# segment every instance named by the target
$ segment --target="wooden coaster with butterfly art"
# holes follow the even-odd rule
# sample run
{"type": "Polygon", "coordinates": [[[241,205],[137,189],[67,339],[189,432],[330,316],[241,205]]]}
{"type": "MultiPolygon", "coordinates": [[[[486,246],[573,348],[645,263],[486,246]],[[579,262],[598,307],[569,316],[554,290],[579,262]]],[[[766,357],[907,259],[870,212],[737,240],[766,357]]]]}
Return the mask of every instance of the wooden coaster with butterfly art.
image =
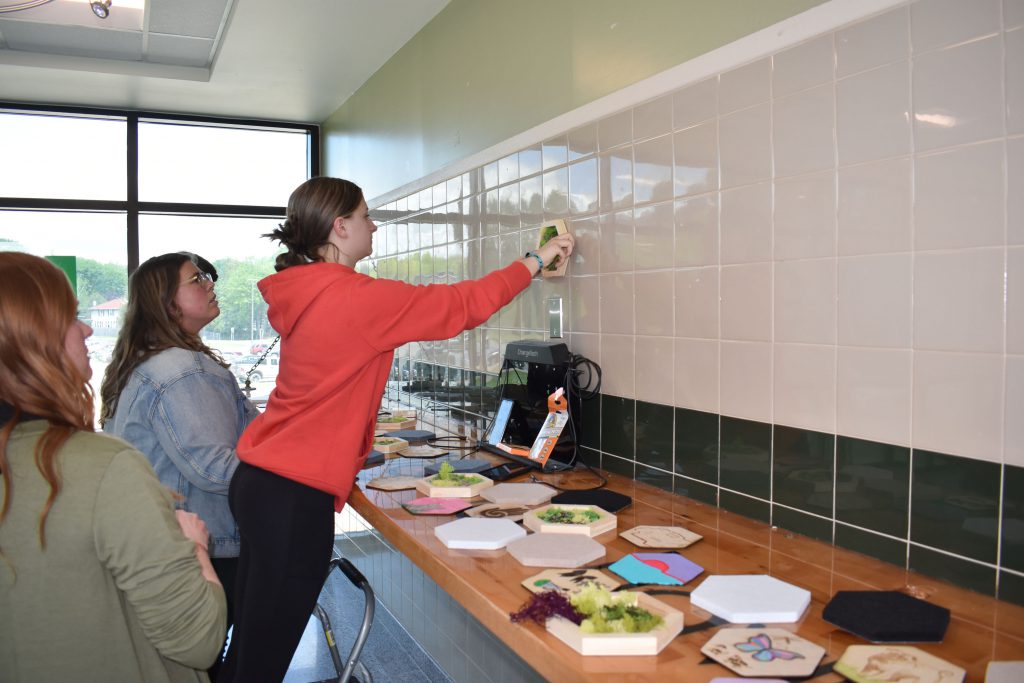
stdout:
{"type": "Polygon", "coordinates": [[[745,677],[805,677],[812,674],[825,654],[825,649],[785,629],[779,628],[722,628],[701,649],[702,653],[732,671],[745,677]]]}
{"type": "Polygon", "coordinates": [[[532,593],[540,593],[546,590],[557,590],[567,593],[575,593],[588,583],[596,583],[606,587],[613,592],[621,583],[602,571],[592,568],[579,568],[577,569],[547,569],[524,580],[521,584],[532,593]]]}

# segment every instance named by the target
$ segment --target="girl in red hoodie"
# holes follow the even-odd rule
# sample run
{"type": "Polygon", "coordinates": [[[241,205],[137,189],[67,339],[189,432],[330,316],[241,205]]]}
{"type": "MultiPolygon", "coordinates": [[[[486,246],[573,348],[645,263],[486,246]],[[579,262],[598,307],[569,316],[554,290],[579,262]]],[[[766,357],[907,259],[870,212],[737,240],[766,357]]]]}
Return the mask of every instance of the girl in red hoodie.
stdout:
{"type": "Polygon", "coordinates": [[[449,285],[414,286],[403,282],[369,277],[355,272],[356,263],[372,253],[375,228],[360,188],[347,180],[319,176],[300,185],[289,198],[286,221],[269,236],[288,249],[276,259],[276,273],[258,282],[272,326],[281,334],[281,362],[278,378],[265,412],[249,425],[236,448],[241,462],[230,484],[229,501],[242,538],[233,637],[220,681],[242,683],[282,680],[325,580],[333,542],[333,513],[341,510],[371,447],[374,424],[396,348],[412,341],[448,339],[485,321],[527,287],[534,275],[557,256],[565,260],[573,251],[573,237],[568,234],[553,238],[537,251],[482,278],[449,285]]]}

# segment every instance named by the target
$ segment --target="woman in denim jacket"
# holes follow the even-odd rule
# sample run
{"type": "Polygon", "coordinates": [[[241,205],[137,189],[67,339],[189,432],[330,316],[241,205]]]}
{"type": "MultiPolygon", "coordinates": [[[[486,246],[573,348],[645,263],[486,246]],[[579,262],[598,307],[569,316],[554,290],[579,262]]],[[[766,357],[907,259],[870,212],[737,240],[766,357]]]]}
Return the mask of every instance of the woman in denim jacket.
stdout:
{"type": "MultiPolygon", "coordinates": [[[[238,529],[228,507],[227,490],[238,463],[235,448],[242,431],[258,413],[242,393],[223,360],[201,340],[198,332],[221,313],[213,287],[218,274],[211,264],[197,255],[181,252],[153,257],[142,264],[130,277],[127,312],[100,390],[103,403],[100,420],[105,432],[124,438],[148,457],[160,481],[181,498],[183,508],[200,516],[209,528],[211,560],[228,596],[228,626],[232,624],[234,588],[240,544],[238,529]]],[[[210,671],[214,680],[219,661],[210,671]]]]}

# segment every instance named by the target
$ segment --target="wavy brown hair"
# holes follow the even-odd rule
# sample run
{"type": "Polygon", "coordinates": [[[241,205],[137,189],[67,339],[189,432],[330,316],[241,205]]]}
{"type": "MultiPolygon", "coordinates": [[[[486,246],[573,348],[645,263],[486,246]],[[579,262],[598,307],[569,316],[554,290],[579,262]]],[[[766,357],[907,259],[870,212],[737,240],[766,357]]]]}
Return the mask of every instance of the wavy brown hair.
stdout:
{"type": "Polygon", "coordinates": [[[276,257],[275,270],[280,271],[295,265],[324,261],[323,250],[330,245],[328,240],[335,218],[349,216],[356,210],[363,199],[363,192],[359,186],[347,180],[329,177],[315,177],[306,181],[293,191],[288,201],[286,220],[274,231],[263,236],[279,241],[288,250],[276,257]]]}
{"type": "Polygon", "coordinates": [[[0,513],[0,525],[6,519],[11,506],[13,482],[7,457],[7,445],[14,429],[26,414],[45,419],[49,425],[35,447],[35,464],[50,487],[50,493],[40,513],[39,530],[40,544],[45,548],[45,527],[47,516],[62,488],[61,471],[56,457],[62,447],[76,431],[93,431],[93,394],[86,378],[65,351],[65,338],[69,328],[76,320],[77,301],[66,275],[54,265],[39,257],[17,252],[1,252],[0,257],[0,352],[0,401],[13,407],[13,417],[0,431],[0,467],[2,471],[4,498],[0,513]]]}
{"type": "Polygon", "coordinates": [[[181,348],[202,352],[224,367],[228,365],[220,356],[206,345],[198,335],[186,331],[180,324],[181,312],[174,300],[179,284],[179,272],[183,263],[189,260],[208,273],[209,263],[197,256],[186,252],[178,252],[153,257],[141,264],[129,278],[127,304],[123,322],[101,385],[100,393],[102,402],[100,421],[102,425],[114,415],[119,397],[134,369],[153,355],[170,348],[181,348]]]}

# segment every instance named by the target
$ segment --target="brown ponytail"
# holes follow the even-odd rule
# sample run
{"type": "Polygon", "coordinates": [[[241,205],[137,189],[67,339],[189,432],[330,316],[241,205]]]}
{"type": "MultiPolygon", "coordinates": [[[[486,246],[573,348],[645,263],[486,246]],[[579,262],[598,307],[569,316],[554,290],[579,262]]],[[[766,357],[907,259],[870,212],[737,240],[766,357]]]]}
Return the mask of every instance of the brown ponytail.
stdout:
{"type": "Polygon", "coordinates": [[[328,177],[316,177],[308,180],[298,187],[289,198],[286,220],[277,229],[263,236],[279,242],[286,248],[286,252],[277,256],[274,270],[281,271],[292,266],[324,261],[323,250],[329,244],[328,240],[335,218],[349,216],[356,210],[363,199],[362,188],[347,180],[328,177]]]}

